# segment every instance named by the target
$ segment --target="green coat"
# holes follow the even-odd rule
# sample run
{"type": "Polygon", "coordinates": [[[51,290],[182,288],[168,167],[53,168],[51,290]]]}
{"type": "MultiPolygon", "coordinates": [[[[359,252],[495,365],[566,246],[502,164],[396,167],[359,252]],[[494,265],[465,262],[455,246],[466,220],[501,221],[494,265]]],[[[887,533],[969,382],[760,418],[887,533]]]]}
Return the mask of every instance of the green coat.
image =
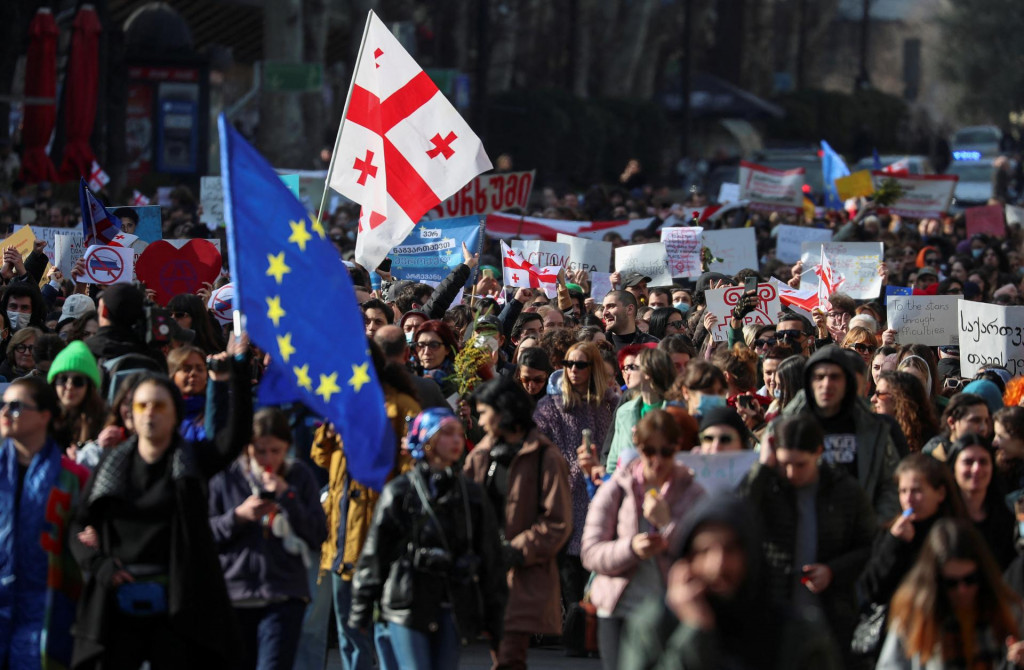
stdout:
{"type": "MultiPolygon", "coordinates": [[[[609,475],[614,473],[620,453],[625,450],[634,447],[632,432],[635,425],[639,422],[642,408],[642,396],[638,394],[634,399],[627,401],[620,405],[615,414],[613,424],[613,430],[608,457],[606,463],[606,470],[609,475]]],[[[668,403],[663,400],[657,407],[663,409],[668,403]]]]}

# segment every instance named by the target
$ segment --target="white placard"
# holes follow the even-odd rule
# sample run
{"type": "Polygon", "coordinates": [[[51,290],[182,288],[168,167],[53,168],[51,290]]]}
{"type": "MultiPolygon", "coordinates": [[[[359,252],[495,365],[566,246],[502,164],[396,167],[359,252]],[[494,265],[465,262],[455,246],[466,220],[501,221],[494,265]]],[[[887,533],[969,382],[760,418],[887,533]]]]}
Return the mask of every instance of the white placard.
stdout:
{"type": "Polygon", "coordinates": [[[915,295],[905,296],[894,295],[887,298],[887,328],[897,331],[897,341],[901,344],[922,344],[930,346],[958,345],[959,336],[958,315],[958,303],[962,296],[947,296],[915,295]]]}
{"type": "Polygon", "coordinates": [[[85,252],[83,234],[79,233],[55,234],[54,259],[54,266],[58,268],[65,278],[71,278],[74,264],[83,257],[85,252]]]}
{"type": "Polygon", "coordinates": [[[669,227],[661,229],[661,241],[665,245],[668,256],[670,271],[673,277],[698,277],[701,273],[702,227],[669,227]]]}
{"type": "Polygon", "coordinates": [[[832,231],[827,229],[815,228],[782,224],[777,227],[776,259],[788,263],[795,263],[800,260],[802,252],[802,243],[808,242],[821,244],[831,242],[832,238],[832,231]]]}
{"type": "Polygon", "coordinates": [[[701,484],[708,494],[730,491],[734,490],[758,459],[758,453],[752,450],[734,451],[711,454],[704,454],[695,450],[687,452],[680,452],[676,454],[675,460],[693,470],[697,482],[701,484]]]}
{"type": "Polygon", "coordinates": [[[648,287],[670,286],[673,284],[671,274],[669,270],[667,252],[664,244],[659,242],[625,246],[615,249],[615,271],[624,275],[629,272],[637,272],[651,278],[648,287]]]}
{"type": "Polygon", "coordinates": [[[1024,208],[1011,205],[1005,205],[1005,218],[1007,226],[1014,224],[1024,224],[1024,208]]]}
{"type": "Polygon", "coordinates": [[[566,269],[575,270],[584,270],[589,273],[598,272],[605,272],[609,270],[611,265],[611,258],[613,247],[612,243],[584,238],[558,233],[555,242],[568,245],[569,249],[569,262],[566,269]]]}
{"type": "Polygon", "coordinates": [[[199,221],[206,225],[208,229],[213,230],[224,225],[224,200],[222,186],[222,178],[218,176],[202,176],[200,180],[200,202],[203,210],[199,221]]]}
{"type": "Polygon", "coordinates": [[[898,201],[889,206],[888,211],[899,216],[920,218],[929,217],[938,217],[949,208],[958,179],[957,175],[895,175],[879,171],[872,171],[872,180],[877,191],[882,181],[889,179],[895,180],[901,188],[903,193],[898,201]]]}
{"type": "MultiPolygon", "coordinates": [[[[744,293],[744,286],[739,286],[710,290],[705,292],[708,313],[715,315],[717,319],[716,326],[710,333],[716,341],[727,341],[729,324],[732,311],[744,293]]],[[[742,325],[764,325],[777,323],[777,317],[782,308],[778,291],[772,283],[763,283],[758,285],[758,305],[755,310],[745,316],[742,325]]]]}
{"type": "Polygon", "coordinates": [[[714,258],[723,259],[719,261],[712,261],[709,266],[709,271],[722,273],[728,275],[734,275],[744,269],[759,270],[759,264],[757,252],[756,235],[753,228],[738,228],[718,230],[704,230],[702,237],[703,245],[710,250],[714,258]]]}
{"type": "Polygon", "coordinates": [[[782,171],[747,162],[741,160],[740,169],[740,199],[750,200],[750,206],[770,209],[774,211],[803,211],[803,188],[805,172],[803,168],[782,171]]]}
{"type": "Polygon", "coordinates": [[[720,204],[732,203],[740,201],[740,186],[736,183],[723,182],[720,186],[717,201],[720,204]]]}
{"type": "Polygon", "coordinates": [[[512,248],[521,250],[526,261],[537,267],[558,266],[565,267],[569,264],[570,250],[569,245],[563,243],[540,240],[511,240],[512,248]]]}
{"type": "Polygon", "coordinates": [[[981,367],[988,365],[1003,365],[1012,377],[1024,374],[1024,307],[1008,307],[971,301],[960,300],[958,304],[959,314],[959,342],[961,358],[961,377],[972,378],[981,367]]]}
{"type": "Polygon", "coordinates": [[[86,274],[82,279],[87,283],[106,285],[132,282],[134,275],[135,253],[131,248],[100,245],[93,245],[86,250],[84,257],[86,274]]]}
{"type": "MultiPolygon", "coordinates": [[[[855,299],[876,299],[882,288],[881,278],[878,274],[878,266],[883,260],[883,246],[881,242],[834,242],[824,244],[824,249],[834,273],[841,277],[843,281],[836,290],[855,299]]],[[[803,263],[803,273],[800,284],[800,290],[812,289],[816,291],[818,286],[818,277],[813,270],[820,262],[822,243],[803,243],[801,259],[803,263]]]]}
{"type": "Polygon", "coordinates": [[[601,304],[605,296],[612,291],[610,277],[612,273],[606,272],[595,272],[590,274],[591,287],[590,296],[597,304],[601,304]]]}

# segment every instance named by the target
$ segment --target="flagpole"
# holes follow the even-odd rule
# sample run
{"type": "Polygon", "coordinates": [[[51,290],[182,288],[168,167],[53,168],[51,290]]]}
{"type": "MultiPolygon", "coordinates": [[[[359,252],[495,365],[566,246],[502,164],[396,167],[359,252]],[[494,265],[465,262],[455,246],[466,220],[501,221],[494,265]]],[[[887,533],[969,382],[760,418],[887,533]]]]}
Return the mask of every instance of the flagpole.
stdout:
{"type": "Polygon", "coordinates": [[[357,59],[352,74],[349,88],[339,128],[333,148],[325,181],[323,193],[320,205],[318,212],[317,221],[322,224],[323,214],[326,202],[327,195],[330,188],[329,183],[337,155],[339,143],[341,137],[350,103],[355,80],[360,66],[364,47],[373,11],[369,10],[358,52],[357,53],[357,59]]]}

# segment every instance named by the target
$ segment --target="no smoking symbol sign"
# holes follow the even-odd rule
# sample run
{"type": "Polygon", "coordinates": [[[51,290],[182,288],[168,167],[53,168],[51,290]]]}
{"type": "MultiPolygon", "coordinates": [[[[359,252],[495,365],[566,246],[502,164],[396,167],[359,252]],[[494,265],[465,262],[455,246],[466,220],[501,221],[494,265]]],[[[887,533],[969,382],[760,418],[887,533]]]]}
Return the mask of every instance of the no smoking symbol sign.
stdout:
{"type": "Polygon", "coordinates": [[[86,273],[95,284],[107,284],[116,283],[121,277],[124,271],[124,264],[121,257],[114,251],[107,249],[96,249],[86,260],[86,273]]]}

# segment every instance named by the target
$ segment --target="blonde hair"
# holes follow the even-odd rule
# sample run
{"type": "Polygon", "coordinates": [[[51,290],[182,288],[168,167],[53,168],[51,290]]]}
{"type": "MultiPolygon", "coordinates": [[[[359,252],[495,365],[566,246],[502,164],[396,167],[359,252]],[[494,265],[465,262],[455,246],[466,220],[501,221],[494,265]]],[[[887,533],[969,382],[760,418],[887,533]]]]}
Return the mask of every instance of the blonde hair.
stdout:
{"type": "Polygon", "coordinates": [[[599,404],[603,399],[609,386],[609,378],[599,349],[593,342],[578,342],[569,347],[563,359],[563,365],[573,351],[581,351],[586,357],[590,364],[590,376],[586,393],[582,394],[576,391],[569,382],[567,373],[563,372],[561,380],[561,391],[564,407],[569,410],[579,403],[588,404],[599,404]]]}

